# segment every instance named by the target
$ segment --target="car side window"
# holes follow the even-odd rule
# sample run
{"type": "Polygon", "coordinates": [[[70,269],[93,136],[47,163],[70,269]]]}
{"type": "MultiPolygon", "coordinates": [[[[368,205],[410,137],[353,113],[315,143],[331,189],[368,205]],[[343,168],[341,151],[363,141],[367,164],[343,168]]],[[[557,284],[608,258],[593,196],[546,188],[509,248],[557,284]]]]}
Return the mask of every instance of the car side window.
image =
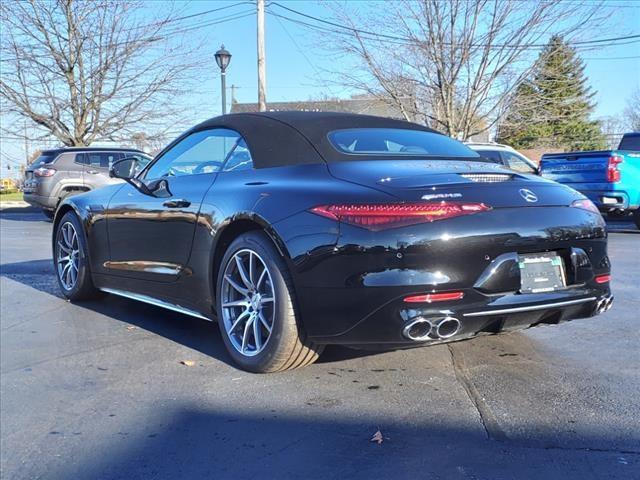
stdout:
{"type": "Polygon", "coordinates": [[[146,172],[145,178],[154,179],[169,176],[180,176],[216,172],[220,170],[225,160],[241,138],[237,132],[220,128],[196,132],[183,139],[168,150],[155,161],[146,172]]]}
{"type": "Polygon", "coordinates": [[[121,153],[117,152],[107,152],[100,151],[96,152],[84,152],[84,163],[87,167],[94,168],[109,169],[113,163],[121,158],[121,153]]]}
{"type": "Polygon", "coordinates": [[[503,151],[502,154],[506,166],[512,170],[519,172],[526,173],[535,173],[534,167],[521,157],[515,153],[503,151]]]}
{"type": "Polygon", "coordinates": [[[242,137],[240,139],[236,146],[229,156],[224,166],[223,171],[227,172],[230,171],[239,171],[253,169],[253,164],[251,156],[245,141],[242,137]]]}
{"type": "Polygon", "coordinates": [[[477,153],[481,156],[501,165],[503,164],[503,160],[500,156],[500,152],[499,151],[489,150],[478,150],[477,153]]]}

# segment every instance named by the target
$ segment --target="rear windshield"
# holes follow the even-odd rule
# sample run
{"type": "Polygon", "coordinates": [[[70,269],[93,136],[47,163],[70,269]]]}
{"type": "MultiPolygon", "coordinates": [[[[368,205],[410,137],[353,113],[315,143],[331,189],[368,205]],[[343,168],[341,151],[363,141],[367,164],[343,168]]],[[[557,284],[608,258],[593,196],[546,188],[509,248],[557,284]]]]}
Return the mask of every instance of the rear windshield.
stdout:
{"type": "Polygon", "coordinates": [[[621,140],[618,150],[636,151],[640,151],[640,134],[625,134],[621,140]]]}
{"type": "Polygon", "coordinates": [[[343,153],[352,154],[395,156],[409,155],[414,156],[427,156],[479,158],[478,154],[460,142],[441,134],[418,130],[387,128],[361,128],[332,131],[328,136],[334,148],[343,153]]]}
{"type": "Polygon", "coordinates": [[[33,163],[33,165],[37,165],[48,164],[50,163],[56,158],[57,154],[51,153],[42,153],[33,163]]]}

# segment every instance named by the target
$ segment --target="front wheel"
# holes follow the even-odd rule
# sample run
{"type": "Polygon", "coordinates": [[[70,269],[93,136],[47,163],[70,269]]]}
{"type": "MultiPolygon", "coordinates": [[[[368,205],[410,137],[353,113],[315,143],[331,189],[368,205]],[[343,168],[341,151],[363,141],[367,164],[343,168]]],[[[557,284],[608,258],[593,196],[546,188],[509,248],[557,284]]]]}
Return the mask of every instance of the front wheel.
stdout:
{"type": "Polygon", "coordinates": [[[309,340],[296,314],[294,289],[286,264],[267,235],[262,232],[249,232],[238,237],[228,248],[222,260],[218,274],[216,296],[219,325],[225,346],[236,363],[245,370],[260,373],[283,371],[309,365],[317,359],[323,348],[309,340]]]}
{"type": "Polygon", "coordinates": [[[97,297],[100,293],[95,287],[92,280],[86,245],[81,224],[74,212],[69,211],[65,214],[57,225],[54,240],[54,266],[58,283],[64,296],[70,300],[84,300],[97,297]]]}

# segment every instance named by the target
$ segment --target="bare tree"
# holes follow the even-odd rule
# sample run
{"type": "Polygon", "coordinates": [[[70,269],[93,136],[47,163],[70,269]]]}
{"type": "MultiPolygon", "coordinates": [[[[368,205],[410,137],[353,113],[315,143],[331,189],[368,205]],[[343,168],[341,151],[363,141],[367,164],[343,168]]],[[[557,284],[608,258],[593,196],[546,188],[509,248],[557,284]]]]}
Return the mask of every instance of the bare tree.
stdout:
{"type": "Polygon", "coordinates": [[[570,38],[595,22],[600,6],[590,2],[563,2],[559,0],[549,0],[532,2],[513,0],[400,0],[358,13],[353,4],[333,4],[331,8],[349,29],[333,30],[331,48],[355,60],[353,68],[346,72],[331,72],[338,75],[342,84],[384,99],[401,110],[407,120],[422,121],[443,132],[464,139],[490,129],[500,117],[511,96],[532,67],[531,56],[547,40],[551,33],[558,33],[570,38]]]}
{"type": "MultiPolygon", "coordinates": [[[[144,3],[127,0],[25,0],[2,2],[0,8],[2,23],[2,76],[0,80],[0,97],[3,113],[29,119],[46,135],[53,135],[66,146],[90,145],[94,140],[119,140],[140,129],[165,122],[172,113],[170,106],[172,97],[187,90],[184,83],[195,64],[188,49],[176,42],[170,13],[142,24],[139,16],[144,3]]],[[[20,130],[11,128],[12,122],[5,121],[4,132],[20,135],[20,130]]]]}
{"type": "Polygon", "coordinates": [[[640,88],[636,88],[628,100],[626,108],[624,112],[626,123],[631,130],[636,131],[640,131],[640,88]]]}

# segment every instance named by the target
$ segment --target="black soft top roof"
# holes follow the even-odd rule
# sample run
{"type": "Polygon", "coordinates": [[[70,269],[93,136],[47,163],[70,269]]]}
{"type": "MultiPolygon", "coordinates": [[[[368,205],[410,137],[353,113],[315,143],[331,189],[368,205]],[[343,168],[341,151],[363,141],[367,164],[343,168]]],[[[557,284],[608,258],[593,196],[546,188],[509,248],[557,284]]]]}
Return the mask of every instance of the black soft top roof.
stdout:
{"type": "Polygon", "coordinates": [[[252,156],[254,167],[258,168],[354,160],[353,156],[338,151],[329,142],[327,134],[335,130],[355,128],[395,128],[417,130],[438,133],[424,126],[404,121],[380,117],[345,113],[290,111],[239,113],[215,117],[200,124],[183,134],[180,138],[197,131],[214,128],[227,128],[239,132],[246,141],[252,156]]]}

